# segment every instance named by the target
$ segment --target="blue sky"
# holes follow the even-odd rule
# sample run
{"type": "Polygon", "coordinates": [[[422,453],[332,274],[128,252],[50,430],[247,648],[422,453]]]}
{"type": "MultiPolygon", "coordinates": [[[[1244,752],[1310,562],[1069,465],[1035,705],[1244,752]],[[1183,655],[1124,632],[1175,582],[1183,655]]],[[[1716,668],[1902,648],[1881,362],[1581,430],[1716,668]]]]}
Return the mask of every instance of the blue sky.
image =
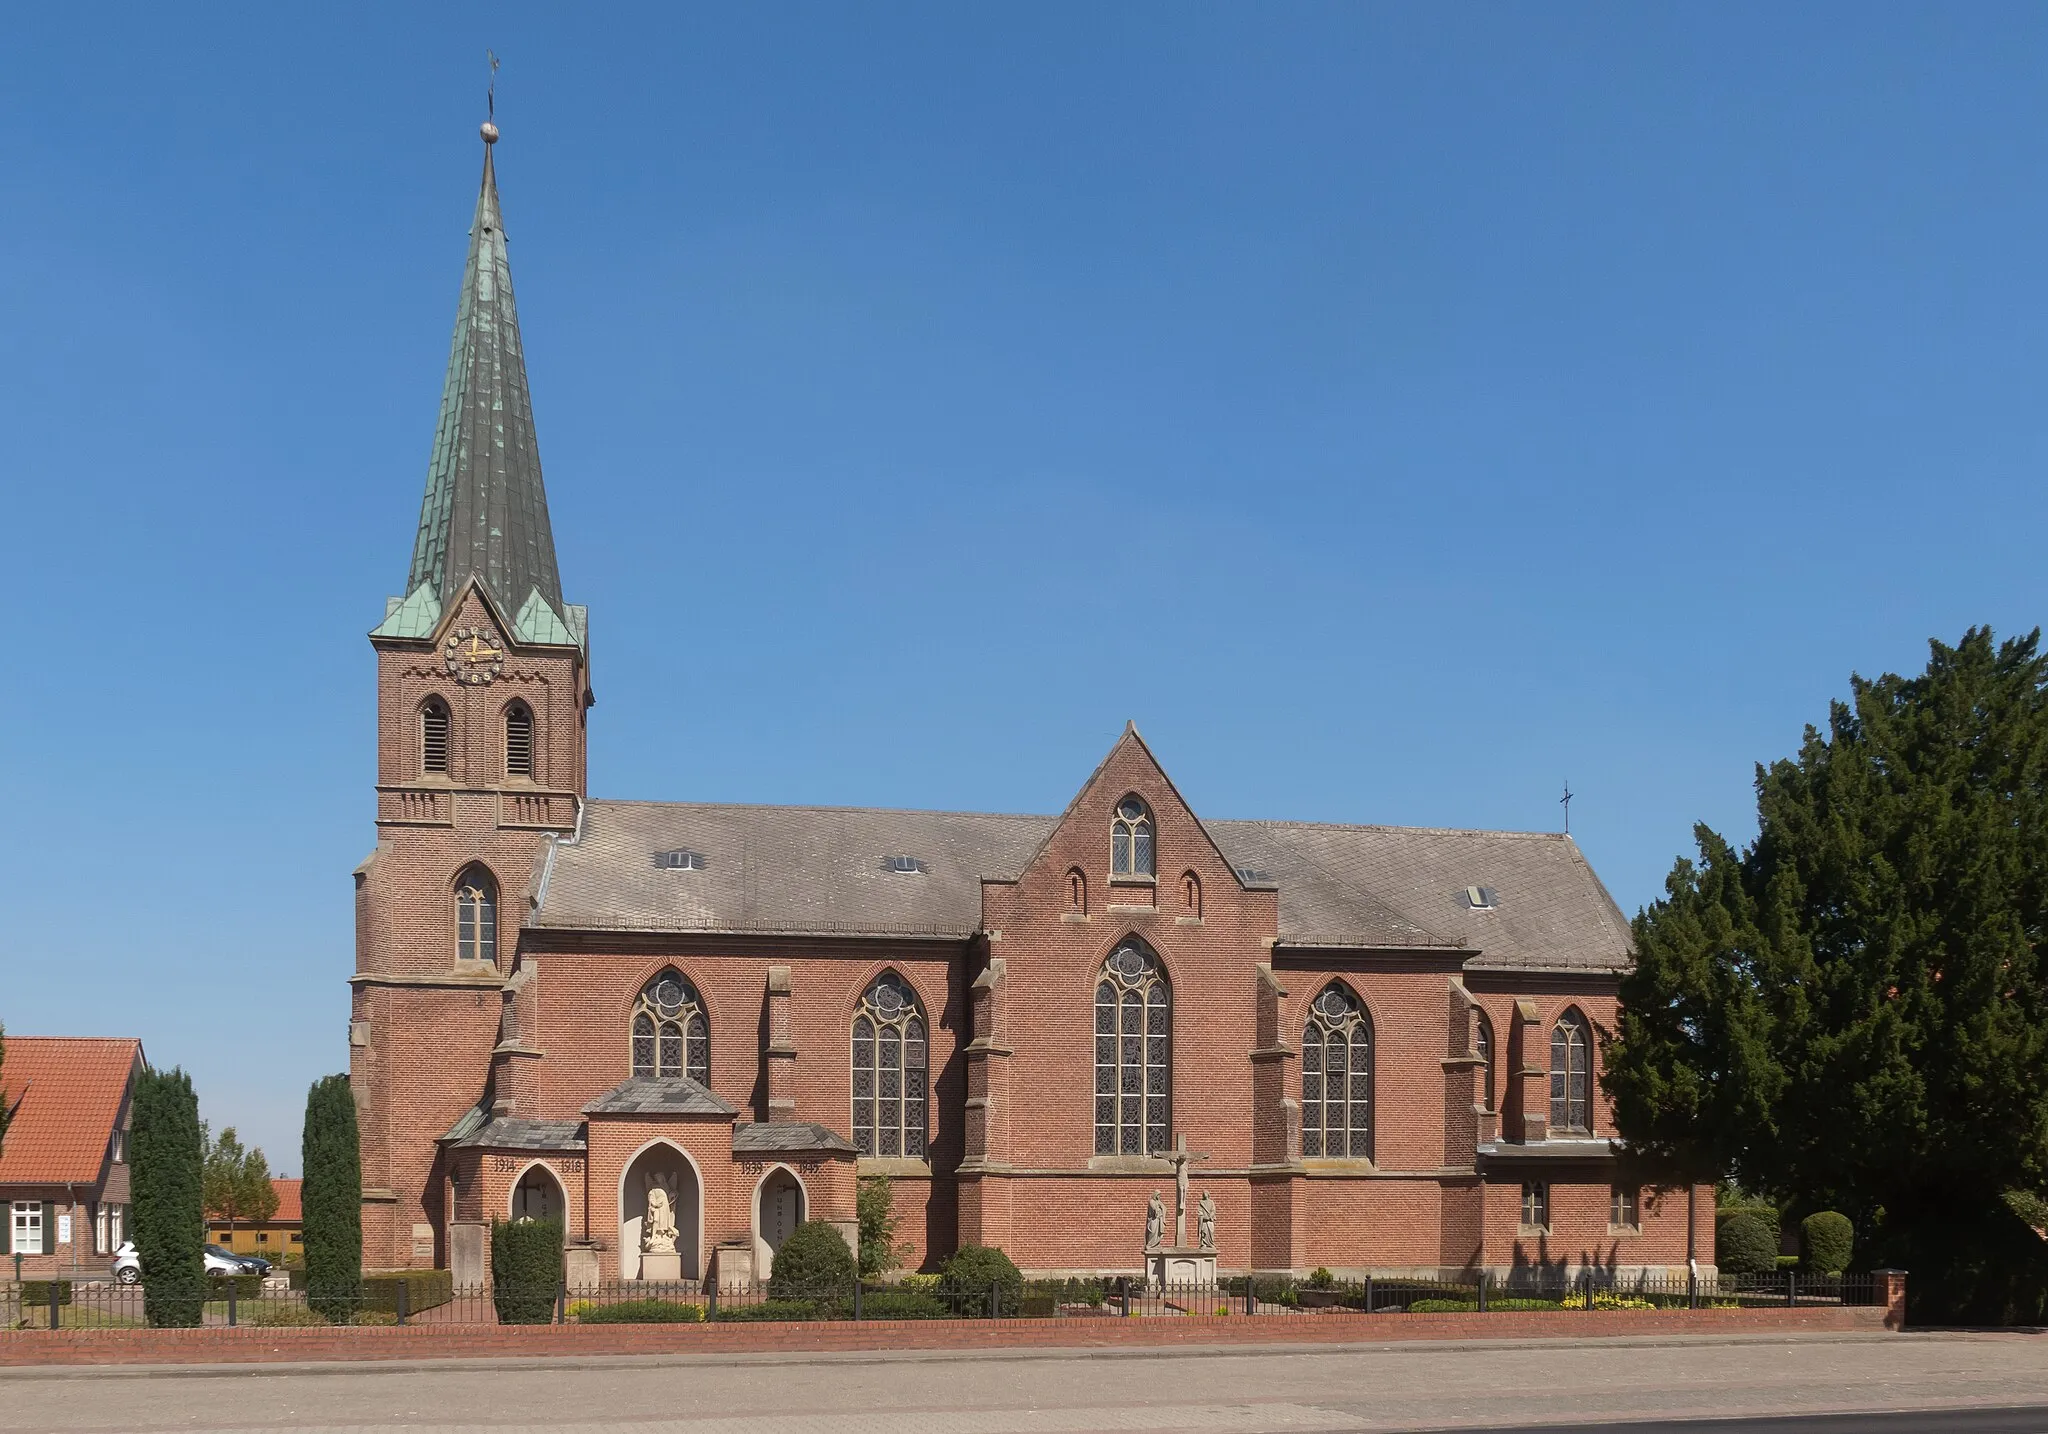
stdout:
{"type": "Polygon", "coordinates": [[[1749,835],[1752,763],[1788,752],[1851,673],[1920,666],[1929,636],[2031,629],[2042,617],[2048,12],[2036,6],[608,6],[601,12],[509,5],[21,10],[0,59],[0,551],[16,606],[2,698],[0,1016],[15,1033],[141,1034],[154,1061],[191,1068],[213,1123],[238,1125],[293,1171],[306,1082],[344,1064],[351,869],[372,846],[372,626],[405,575],[475,190],[486,46],[501,53],[499,170],[566,594],[592,611],[597,795],[1057,811],[1130,717],[1206,815],[1550,829],[1568,776],[1576,835],[1627,911],[1653,898],[1695,819],[1749,835]]]}

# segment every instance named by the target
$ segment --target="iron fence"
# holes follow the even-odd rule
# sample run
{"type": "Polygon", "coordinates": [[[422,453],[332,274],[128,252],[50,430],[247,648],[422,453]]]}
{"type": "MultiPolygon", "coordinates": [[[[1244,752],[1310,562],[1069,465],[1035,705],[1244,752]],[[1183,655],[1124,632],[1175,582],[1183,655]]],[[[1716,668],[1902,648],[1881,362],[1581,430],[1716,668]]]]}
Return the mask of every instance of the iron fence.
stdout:
{"type": "Polygon", "coordinates": [[[1233,1277],[1211,1285],[1155,1286],[1137,1278],[1075,1279],[967,1286],[919,1277],[888,1283],[861,1281],[822,1287],[792,1287],[776,1282],[735,1289],[696,1282],[615,1282],[586,1287],[456,1287],[439,1271],[367,1278],[363,1286],[346,1291],[291,1289],[282,1281],[222,1281],[181,1297],[107,1281],[55,1280],[0,1284],[0,1330],[228,1327],[273,1330],[338,1326],[665,1323],[943,1319],[989,1320],[1504,1312],[1538,1310],[1795,1308],[1878,1304],[1884,1287],[1869,1274],[1825,1277],[1786,1272],[1763,1276],[1689,1278],[1535,1267],[1453,1279],[1367,1278],[1357,1280],[1233,1277]]]}

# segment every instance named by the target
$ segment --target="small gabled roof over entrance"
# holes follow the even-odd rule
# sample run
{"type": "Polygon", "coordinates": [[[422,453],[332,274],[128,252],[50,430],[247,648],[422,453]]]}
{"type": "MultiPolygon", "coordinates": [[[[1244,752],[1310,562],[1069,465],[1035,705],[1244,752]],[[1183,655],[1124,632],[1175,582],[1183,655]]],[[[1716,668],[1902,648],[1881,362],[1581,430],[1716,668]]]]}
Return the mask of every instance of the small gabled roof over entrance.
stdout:
{"type": "Polygon", "coordinates": [[[847,1139],[823,1124],[792,1122],[764,1122],[736,1126],[732,1139],[732,1147],[734,1155],[790,1155],[818,1153],[854,1155],[857,1148],[847,1139]]]}
{"type": "Polygon", "coordinates": [[[618,1115],[707,1115],[731,1118],[737,1114],[737,1109],[694,1080],[680,1076],[653,1077],[635,1076],[621,1083],[605,1095],[585,1106],[582,1112],[587,1116],[618,1115]]]}

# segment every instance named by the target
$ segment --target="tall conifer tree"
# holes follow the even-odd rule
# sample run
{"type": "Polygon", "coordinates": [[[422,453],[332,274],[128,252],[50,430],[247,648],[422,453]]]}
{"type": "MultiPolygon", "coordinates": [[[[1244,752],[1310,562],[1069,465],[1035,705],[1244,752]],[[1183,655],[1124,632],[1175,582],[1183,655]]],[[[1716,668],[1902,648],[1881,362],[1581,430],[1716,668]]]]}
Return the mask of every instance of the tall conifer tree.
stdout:
{"type": "Polygon", "coordinates": [[[335,1323],[347,1323],[358,1309],[362,1293],[361,1181],[358,1122],[355,1101],[347,1075],[331,1075],[314,1082],[309,1092],[302,1137],[302,1222],[308,1303],[318,1312],[335,1323]]]}
{"type": "Polygon", "coordinates": [[[141,1265],[146,1319],[151,1326],[197,1326],[201,1321],[206,1293],[203,1257],[204,1225],[201,1179],[201,1133],[197,1099],[188,1075],[179,1068],[166,1072],[144,1071],[137,1079],[133,1102],[131,1144],[132,1236],[141,1265]]]}

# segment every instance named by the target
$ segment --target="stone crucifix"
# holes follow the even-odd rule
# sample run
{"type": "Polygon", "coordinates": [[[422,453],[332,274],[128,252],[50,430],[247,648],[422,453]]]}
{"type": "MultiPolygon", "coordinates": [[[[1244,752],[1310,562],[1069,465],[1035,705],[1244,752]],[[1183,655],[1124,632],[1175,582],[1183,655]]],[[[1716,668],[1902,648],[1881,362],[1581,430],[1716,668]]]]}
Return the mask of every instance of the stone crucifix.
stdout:
{"type": "Polygon", "coordinates": [[[1205,1153],[1191,1153],[1187,1150],[1185,1134],[1178,1136],[1174,1150],[1166,1157],[1174,1166],[1176,1191],[1176,1248],[1186,1248],[1189,1184],[1188,1163],[1209,1159],[1205,1153]]]}

